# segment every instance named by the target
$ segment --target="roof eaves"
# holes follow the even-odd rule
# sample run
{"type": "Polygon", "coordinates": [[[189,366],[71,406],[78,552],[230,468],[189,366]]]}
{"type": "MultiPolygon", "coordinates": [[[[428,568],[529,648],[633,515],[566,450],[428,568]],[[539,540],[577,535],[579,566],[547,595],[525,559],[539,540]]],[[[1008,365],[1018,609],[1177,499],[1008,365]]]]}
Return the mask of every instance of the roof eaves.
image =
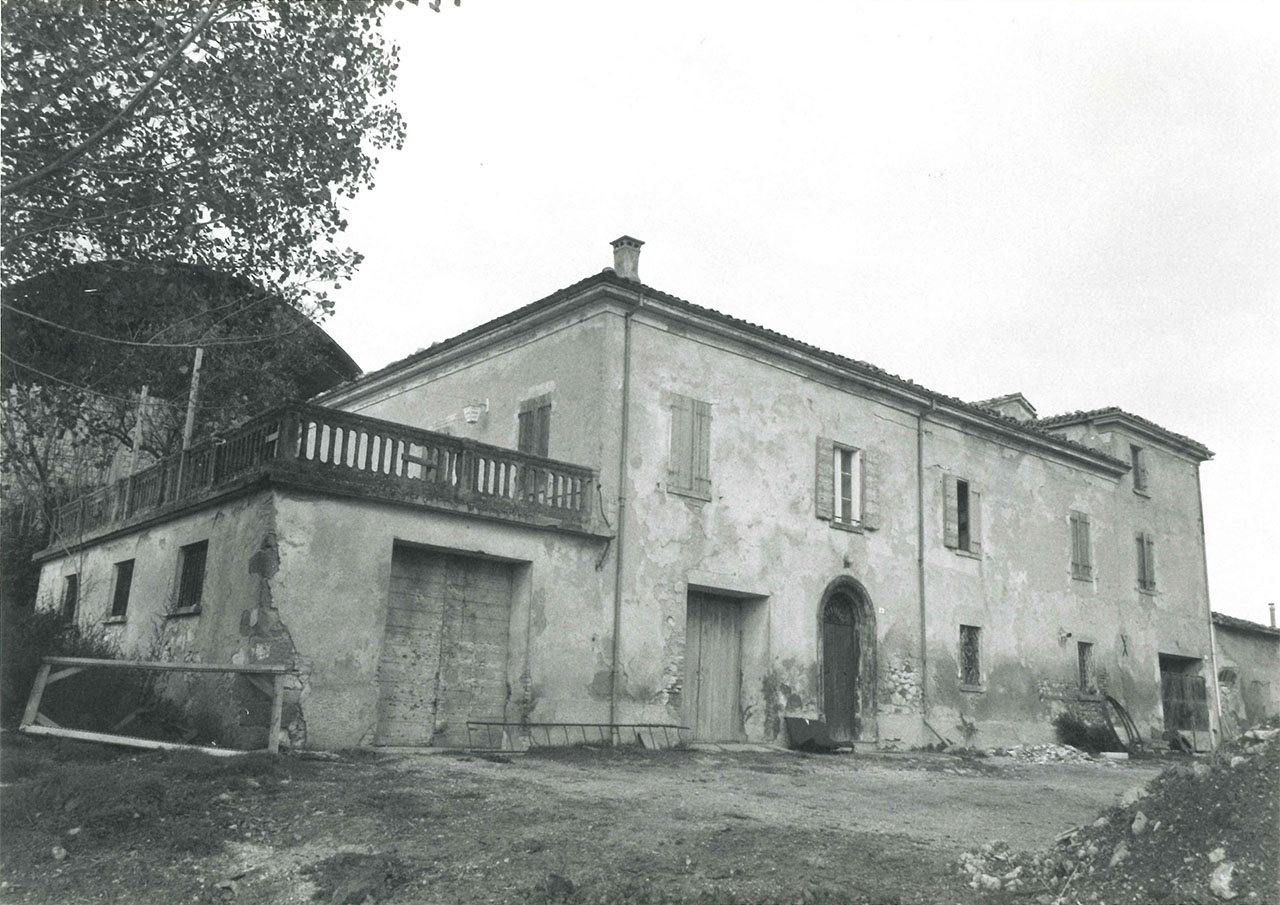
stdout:
{"type": "Polygon", "coordinates": [[[1212,612],[1213,623],[1224,627],[1263,634],[1271,636],[1280,637],[1280,628],[1271,627],[1263,624],[1217,612],[1212,612]]]}
{"type": "Polygon", "coordinates": [[[1199,456],[1205,460],[1212,458],[1214,453],[1203,444],[1185,435],[1174,432],[1145,418],[1126,411],[1116,406],[1110,406],[1092,410],[1066,413],[1039,419],[1039,424],[1044,427],[1059,427],[1091,421],[1101,421],[1110,420],[1127,421],[1132,425],[1161,437],[1175,446],[1179,446],[1199,456]]]}

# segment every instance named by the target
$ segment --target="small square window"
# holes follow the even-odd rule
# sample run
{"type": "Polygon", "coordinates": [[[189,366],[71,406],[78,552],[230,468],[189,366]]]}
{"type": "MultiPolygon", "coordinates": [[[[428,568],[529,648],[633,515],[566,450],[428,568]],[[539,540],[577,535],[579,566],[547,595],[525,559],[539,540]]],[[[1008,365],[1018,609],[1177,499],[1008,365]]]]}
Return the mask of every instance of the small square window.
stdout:
{"type": "Polygon", "coordinates": [[[181,561],[178,593],[174,610],[181,612],[198,610],[201,606],[206,568],[208,541],[202,541],[184,546],[180,550],[181,561]]]}
{"type": "Polygon", "coordinates": [[[967,625],[960,625],[960,678],[962,685],[975,687],[982,685],[981,668],[981,653],[980,649],[981,633],[981,627],[967,625]]]}
{"type": "Polygon", "coordinates": [[[118,562],[115,566],[115,581],[112,599],[111,618],[116,619],[123,619],[126,615],[130,593],[135,560],[118,562]]]}

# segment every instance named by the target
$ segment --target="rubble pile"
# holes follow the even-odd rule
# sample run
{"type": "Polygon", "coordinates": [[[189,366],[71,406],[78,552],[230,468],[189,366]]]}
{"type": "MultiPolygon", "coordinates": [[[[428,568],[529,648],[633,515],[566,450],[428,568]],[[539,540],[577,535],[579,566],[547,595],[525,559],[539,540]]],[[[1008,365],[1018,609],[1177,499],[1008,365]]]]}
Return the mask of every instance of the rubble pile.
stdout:
{"type": "Polygon", "coordinates": [[[1056,744],[1044,744],[1042,745],[1019,745],[1009,748],[994,748],[990,753],[997,756],[1007,756],[1020,760],[1038,764],[1060,763],[1102,765],[1113,766],[1112,761],[1096,758],[1085,752],[1072,746],[1056,744]]]}
{"type": "Polygon", "coordinates": [[[1171,766],[1144,788],[1129,789],[1114,806],[1091,824],[1062,834],[1054,847],[1040,852],[1013,851],[1005,842],[994,842],[962,855],[955,864],[959,876],[976,890],[1017,892],[1017,900],[1046,905],[1147,902],[1208,903],[1235,901],[1248,905],[1280,901],[1280,721],[1273,719],[1220,748],[1212,760],[1171,766]]]}

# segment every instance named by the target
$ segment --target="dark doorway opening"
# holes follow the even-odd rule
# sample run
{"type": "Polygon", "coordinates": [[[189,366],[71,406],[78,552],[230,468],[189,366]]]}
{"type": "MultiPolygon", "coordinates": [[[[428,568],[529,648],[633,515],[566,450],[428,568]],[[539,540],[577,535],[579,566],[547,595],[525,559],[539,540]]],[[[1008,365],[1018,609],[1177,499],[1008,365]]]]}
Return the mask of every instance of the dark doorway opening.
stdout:
{"type": "Polygon", "coordinates": [[[854,741],[874,736],[875,630],[871,608],[863,591],[854,581],[837,580],[824,594],[821,613],[821,644],[823,711],[831,739],[839,741],[854,741]]]}

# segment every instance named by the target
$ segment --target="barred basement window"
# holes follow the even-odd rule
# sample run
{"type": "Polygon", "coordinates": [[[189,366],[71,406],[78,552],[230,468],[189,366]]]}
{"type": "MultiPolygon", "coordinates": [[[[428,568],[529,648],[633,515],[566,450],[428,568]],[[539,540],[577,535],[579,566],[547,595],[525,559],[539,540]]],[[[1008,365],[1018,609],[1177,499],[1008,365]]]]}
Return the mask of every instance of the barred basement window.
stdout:
{"type": "Polygon", "coordinates": [[[112,600],[111,618],[123,619],[126,615],[135,561],[131,559],[117,563],[115,567],[115,583],[112,600]]]}
{"type": "Polygon", "coordinates": [[[967,625],[960,625],[960,649],[961,683],[965,686],[980,686],[982,682],[981,677],[980,650],[981,627],[967,625]]]}
{"type": "Polygon", "coordinates": [[[203,541],[184,546],[180,550],[181,560],[179,590],[174,611],[181,612],[197,611],[201,606],[206,567],[208,541],[203,541]]]}
{"type": "Polygon", "coordinates": [[[1093,643],[1081,641],[1077,643],[1078,659],[1079,689],[1082,694],[1093,696],[1098,694],[1098,690],[1095,672],[1093,654],[1093,643]]]}

